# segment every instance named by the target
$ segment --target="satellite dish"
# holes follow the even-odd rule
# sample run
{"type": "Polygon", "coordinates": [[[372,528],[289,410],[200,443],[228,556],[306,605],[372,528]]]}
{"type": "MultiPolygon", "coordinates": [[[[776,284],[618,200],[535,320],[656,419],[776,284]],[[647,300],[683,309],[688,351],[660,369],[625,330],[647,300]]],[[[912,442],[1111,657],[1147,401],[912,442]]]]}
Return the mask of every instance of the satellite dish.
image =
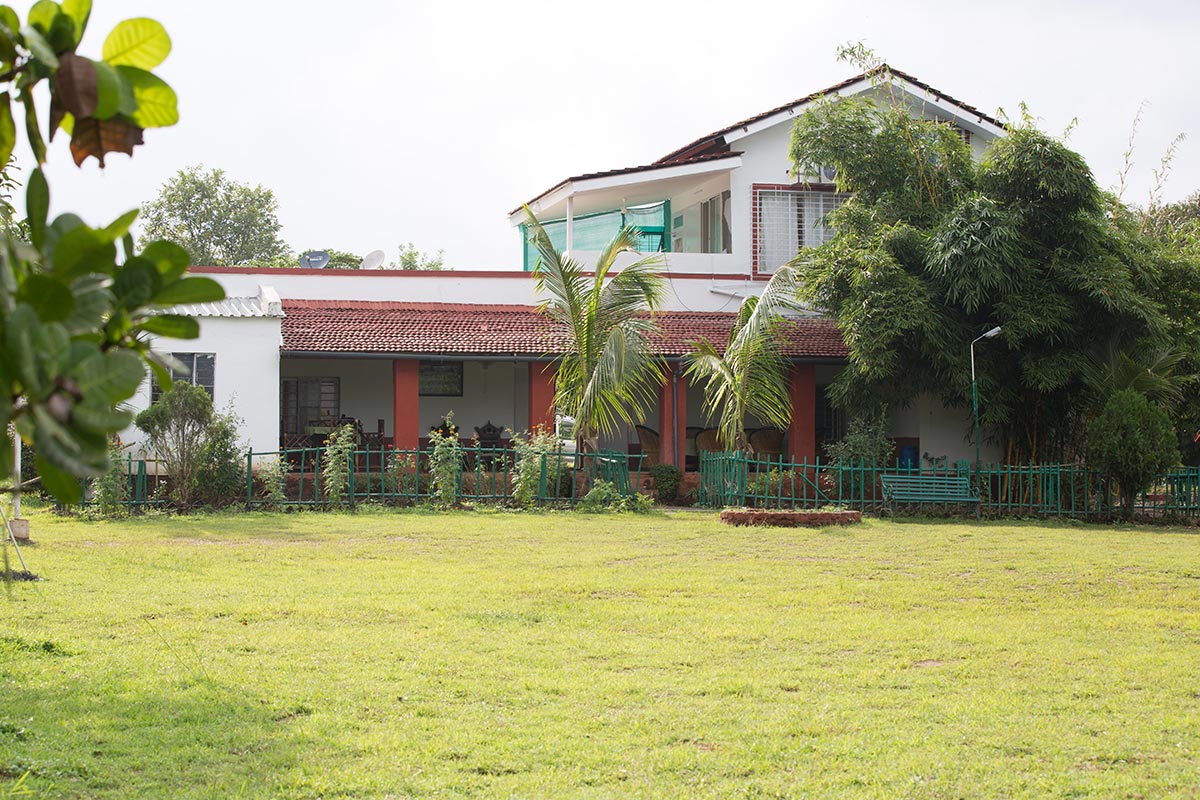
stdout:
{"type": "Polygon", "coordinates": [[[362,261],[360,267],[365,270],[369,270],[378,269],[381,265],[385,257],[384,251],[376,249],[368,253],[362,261]]]}
{"type": "Polygon", "coordinates": [[[324,251],[317,250],[313,251],[307,251],[299,257],[299,266],[302,268],[321,269],[327,266],[331,259],[330,253],[324,251]]]}

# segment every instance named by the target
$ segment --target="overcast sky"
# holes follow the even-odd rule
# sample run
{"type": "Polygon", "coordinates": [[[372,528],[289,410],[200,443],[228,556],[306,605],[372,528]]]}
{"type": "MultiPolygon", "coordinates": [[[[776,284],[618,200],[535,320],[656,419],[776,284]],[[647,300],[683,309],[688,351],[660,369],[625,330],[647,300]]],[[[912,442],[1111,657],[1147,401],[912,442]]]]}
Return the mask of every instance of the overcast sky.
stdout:
{"type": "Polygon", "coordinates": [[[64,141],[55,140],[49,171],[55,213],[70,210],[97,226],[150,199],[177,170],[195,164],[224,169],[233,180],[269,187],[277,196],[284,239],[296,250],[329,247],[360,253],[379,248],[394,260],[398,243],[411,242],[424,252],[444,249],[447,265],[458,269],[521,268],[519,236],[507,223],[508,211],[569,175],[648,163],[697,137],[857,74],[853,66],[835,59],[838,45],[860,40],[897,68],[987,113],[1002,108],[1014,119],[1023,100],[1048,132],[1060,133],[1078,117],[1068,143],[1086,157],[1102,186],[1115,186],[1133,119],[1145,101],[1127,199],[1143,203],[1165,147],[1181,131],[1191,137],[1180,146],[1163,199],[1178,200],[1200,188],[1200,92],[1191,68],[1200,36],[1200,4],[1194,0],[1051,0],[978,3],[865,0],[845,2],[623,2],[320,2],[98,0],[80,53],[98,57],[105,34],[121,19],[148,15],[162,21],[174,41],[173,53],[157,71],[180,95],[180,124],[150,131],[133,158],[111,154],[107,169],[75,169],[64,141]]]}

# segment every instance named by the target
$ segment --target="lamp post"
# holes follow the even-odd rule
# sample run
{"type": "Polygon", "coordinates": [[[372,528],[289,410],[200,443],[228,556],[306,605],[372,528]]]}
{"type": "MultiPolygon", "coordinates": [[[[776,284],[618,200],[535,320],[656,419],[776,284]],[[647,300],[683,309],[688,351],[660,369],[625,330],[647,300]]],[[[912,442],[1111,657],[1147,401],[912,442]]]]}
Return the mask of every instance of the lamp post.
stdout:
{"type": "Polygon", "coordinates": [[[978,482],[980,471],[980,432],[978,402],[978,393],[976,379],[974,348],[975,344],[981,340],[993,338],[1002,332],[1001,326],[995,326],[971,342],[970,349],[972,396],[974,423],[975,453],[975,469],[978,482]]]}

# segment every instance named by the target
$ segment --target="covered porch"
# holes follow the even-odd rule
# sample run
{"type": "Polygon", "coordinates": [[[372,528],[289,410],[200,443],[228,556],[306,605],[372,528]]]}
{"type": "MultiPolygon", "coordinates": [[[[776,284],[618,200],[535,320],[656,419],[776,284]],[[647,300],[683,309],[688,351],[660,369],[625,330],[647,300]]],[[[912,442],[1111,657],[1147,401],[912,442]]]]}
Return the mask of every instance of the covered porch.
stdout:
{"type": "MultiPolygon", "coordinates": [[[[511,435],[541,426],[554,429],[554,359],[564,345],[545,317],[530,306],[329,301],[289,301],[284,322],[280,369],[280,445],[285,448],[320,446],[334,427],[349,422],[356,425],[367,446],[415,451],[427,445],[430,430],[440,426],[451,412],[461,439],[492,432],[488,445],[507,446],[511,435]]],[[[602,449],[646,456],[646,461],[694,469],[700,449],[716,449],[715,421],[703,415],[703,387],[688,385],[681,358],[699,337],[719,342],[728,337],[733,314],[709,312],[659,312],[655,345],[667,364],[667,378],[641,424],[601,439],[602,449]]],[[[794,417],[785,431],[773,431],[751,419],[747,426],[761,428],[762,450],[794,459],[815,459],[823,442],[841,433],[822,391],[838,371],[845,350],[835,326],[823,319],[804,318],[791,325],[783,352],[793,361],[789,377],[794,417]]]]}

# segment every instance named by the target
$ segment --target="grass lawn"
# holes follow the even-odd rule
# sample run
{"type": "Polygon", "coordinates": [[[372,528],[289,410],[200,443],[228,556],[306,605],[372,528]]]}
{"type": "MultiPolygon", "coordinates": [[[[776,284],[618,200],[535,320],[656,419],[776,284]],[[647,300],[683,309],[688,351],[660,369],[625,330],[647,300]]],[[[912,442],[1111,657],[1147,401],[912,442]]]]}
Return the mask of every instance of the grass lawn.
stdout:
{"type": "Polygon", "coordinates": [[[1193,797],[1200,797],[1200,535],[1191,530],[1030,523],[872,522],[846,530],[800,531],[726,528],[707,513],[644,516],[378,513],[208,516],[90,523],[37,515],[25,560],[47,580],[0,589],[0,798],[29,789],[35,797],[319,797],[1193,797]]]}

